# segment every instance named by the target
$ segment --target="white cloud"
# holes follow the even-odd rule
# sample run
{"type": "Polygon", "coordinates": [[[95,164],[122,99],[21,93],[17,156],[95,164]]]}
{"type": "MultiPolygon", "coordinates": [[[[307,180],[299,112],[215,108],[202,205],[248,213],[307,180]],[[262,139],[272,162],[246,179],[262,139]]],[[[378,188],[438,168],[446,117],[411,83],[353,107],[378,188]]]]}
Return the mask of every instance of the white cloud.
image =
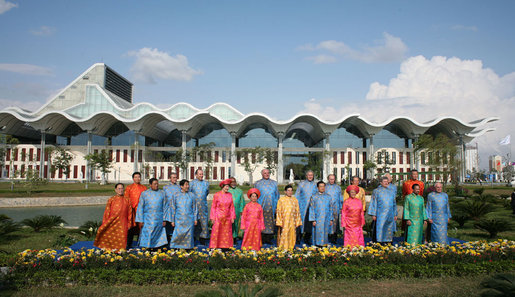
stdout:
{"type": "Polygon", "coordinates": [[[45,26],[41,26],[41,27],[35,30],[30,30],[30,32],[32,35],[39,36],[49,36],[56,32],[54,27],[45,26]]]}
{"type": "Polygon", "coordinates": [[[32,75],[45,76],[49,76],[53,75],[53,71],[49,68],[36,65],[28,64],[0,64],[0,71],[5,71],[18,73],[23,74],[32,75]]]}
{"type": "Polygon", "coordinates": [[[471,26],[459,25],[455,25],[451,27],[452,30],[461,31],[470,31],[477,32],[478,30],[476,26],[471,26]]]}
{"type": "Polygon", "coordinates": [[[2,14],[8,11],[13,8],[18,7],[18,4],[13,3],[5,0],[0,0],[0,14],[2,14]]]}
{"type": "Polygon", "coordinates": [[[314,64],[326,64],[335,63],[338,61],[336,57],[330,55],[326,55],[322,54],[320,55],[307,57],[304,59],[308,60],[313,61],[314,64]]]}
{"type": "Polygon", "coordinates": [[[454,116],[466,122],[492,116],[500,117],[499,121],[488,124],[488,127],[495,127],[496,131],[488,133],[474,140],[478,142],[481,155],[482,167],[485,167],[488,155],[495,154],[506,154],[506,148],[498,145],[499,140],[509,134],[515,135],[515,126],[512,121],[515,113],[515,71],[501,77],[491,69],[485,68],[480,60],[462,60],[458,58],[449,58],[437,56],[430,59],[420,56],[407,58],[401,65],[400,73],[387,84],[376,82],[371,83],[366,99],[360,102],[348,103],[343,106],[328,105],[322,100],[312,99],[305,103],[303,112],[310,112],[316,114],[325,119],[332,120],[339,119],[348,114],[358,113],[368,120],[379,123],[393,116],[408,116],[421,123],[445,116],[454,116]]]}
{"type": "Polygon", "coordinates": [[[195,75],[199,75],[203,73],[202,71],[194,69],[189,66],[187,57],[180,54],[173,56],[157,49],[143,48],[137,51],[132,51],[127,54],[137,58],[131,68],[132,75],[135,81],[150,83],[156,83],[156,79],[187,81],[191,81],[195,75]]]}
{"type": "MultiPolygon", "coordinates": [[[[383,35],[383,39],[378,41],[379,44],[374,46],[366,46],[359,50],[354,49],[343,42],[334,40],[328,40],[320,42],[315,46],[308,44],[297,47],[297,50],[310,51],[328,52],[335,55],[338,55],[346,59],[355,60],[367,63],[384,63],[401,61],[408,49],[408,48],[401,39],[385,32],[383,35]]],[[[312,60],[316,63],[315,59],[312,60]]]]}

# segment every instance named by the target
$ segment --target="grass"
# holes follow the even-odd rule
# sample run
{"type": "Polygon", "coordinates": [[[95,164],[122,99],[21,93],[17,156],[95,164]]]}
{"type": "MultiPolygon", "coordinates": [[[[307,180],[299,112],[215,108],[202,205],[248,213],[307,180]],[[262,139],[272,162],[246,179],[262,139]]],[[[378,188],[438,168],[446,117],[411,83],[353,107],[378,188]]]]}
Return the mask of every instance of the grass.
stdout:
{"type": "MultiPolygon", "coordinates": [[[[319,282],[273,283],[266,284],[266,286],[276,286],[287,296],[415,296],[478,296],[480,282],[485,276],[473,276],[471,277],[454,277],[427,279],[372,280],[350,280],[319,282]]],[[[5,292],[6,295],[17,296],[79,296],[83,297],[94,296],[121,296],[125,297],[136,296],[192,296],[199,292],[219,288],[215,283],[211,285],[172,285],[122,286],[80,286],[57,288],[29,288],[18,291],[5,292]]],[[[234,284],[232,288],[238,288],[234,284]]]]}

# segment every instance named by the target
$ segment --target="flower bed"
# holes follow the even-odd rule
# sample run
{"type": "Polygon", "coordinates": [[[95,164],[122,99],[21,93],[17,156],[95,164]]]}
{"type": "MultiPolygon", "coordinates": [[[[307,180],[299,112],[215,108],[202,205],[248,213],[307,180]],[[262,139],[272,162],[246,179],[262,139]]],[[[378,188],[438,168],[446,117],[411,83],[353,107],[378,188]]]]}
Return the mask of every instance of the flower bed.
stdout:
{"type": "Polygon", "coordinates": [[[365,247],[331,247],[325,248],[309,247],[299,248],[289,251],[275,248],[258,251],[232,250],[225,252],[218,250],[194,251],[176,250],[161,250],[153,252],[144,249],[127,251],[107,251],[95,249],[75,251],[66,248],[61,254],[54,250],[27,250],[20,253],[16,263],[12,269],[16,271],[64,270],[111,269],[115,270],[136,269],[155,269],[178,270],[186,269],[198,271],[224,269],[242,269],[279,268],[288,269],[299,268],[303,269],[332,266],[370,266],[384,264],[457,264],[498,261],[505,260],[513,261],[515,257],[515,241],[500,240],[492,242],[477,241],[451,245],[441,245],[434,243],[423,245],[389,245],[383,246],[375,244],[365,247]]]}

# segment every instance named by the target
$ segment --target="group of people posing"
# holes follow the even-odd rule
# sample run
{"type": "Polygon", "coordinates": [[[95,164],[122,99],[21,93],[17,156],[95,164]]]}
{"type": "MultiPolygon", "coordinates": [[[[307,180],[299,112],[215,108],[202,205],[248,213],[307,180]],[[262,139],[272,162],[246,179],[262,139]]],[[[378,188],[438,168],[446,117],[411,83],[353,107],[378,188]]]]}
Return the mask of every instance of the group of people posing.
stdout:
{"type": "MultiPolygon", "coordinates": [[[[202,169],[197,169],[191,182],[185,179],[178,182],[177,174],[171,173],[170,184],[159,190],[159,181],[153,177],[149,181],[149,189],[141,184],[141,174],[137,171],[132,176],[134,183],[126,187],[120,183],[115,186],[116,195],[108,200],[102,224],[98,230],[94,245],[100,248],[113,249],[128,249],[132,247],[134,236],[138,235],[137,246],[149,248],[193,249],[196,241],[211,248],[233,248],[236,238],[243,237],[241,248],[259,250],[263,243],[271,244],[275,235],[278,248],[291,250],[297,242],[320,246],[335,244],[341,227],[344,231],[344,245],[364,245],[363,229],[367,207],[364,189],[360,187],[360,177],[353,177],[350,184],[343,193],[334,175],[328,175],[328,183],[321,181],[315,182],[313,171],[306,172],[306,180],[301,181],[295,193],[291,184],[284,187],[284,195],[280,197],[277,181],[271,180],[268,168],[261,171],[262,178],[246,193],[250,202],[246,203],[241,189],[237,187],[235,178],[226,179],[219,184],[221,190],[214,194],[210,211],[208,205],[209,183],[205,180],[202,169]]],[[[405,199],[403,215],[406,241],[412,244],[424,243],[423,229],[428,221],[431,225],[431,241],[447,244],[447,224],[451,216],[447,194],[442,192],[443,187],[439,182],[435,186],[436,191],[429,194],[426,207],[422,196],[424,185],[418,178],[418,171],[412,170],[411,179],[403,183],[402,195],[405,199]]],[[[373,191],[367,213],[372,217],[372,241],[384,243],[392,242],[396,230],[397,210],[396,200],[397,188],[391,181],[391,177],[387,175],[381,179],[381,185],[373,191]]]]}

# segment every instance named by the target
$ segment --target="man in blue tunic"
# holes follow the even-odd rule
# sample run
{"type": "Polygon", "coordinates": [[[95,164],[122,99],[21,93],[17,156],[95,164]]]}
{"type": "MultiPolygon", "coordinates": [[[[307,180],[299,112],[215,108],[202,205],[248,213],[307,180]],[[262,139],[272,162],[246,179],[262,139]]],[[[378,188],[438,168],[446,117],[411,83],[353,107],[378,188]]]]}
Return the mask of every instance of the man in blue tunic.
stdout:
{"type": "Polygon", "coordinates": [[[170,243],[170,248],[190,249],[194,248],[194,228],[197,224],[197,216],[198,216],[196,199],[193,193],[189,192],[189,181],[185,179],[180,181],[180,191],[173,194],[169,208],[166,212],[165,220],[171,222],[171,226],[175,228],[170,243]]]}
{"type": "Polygon", "coordinates": [[[152,178],[149,180],[150,188],[142,193],[139,200],[138,208],[136,214],[136,220],[141,230],[138,244],[140,247],[153,248],[158,248],[167,244],[166,232],[164,227],[166,223],[164,219],[164,211],[167,207],[167,202],[164,191],[159,190],[159,184],[157,178],[152,178]]]}
{"type": "MultiPolygon", "coordinates": [[[[392,183],[392,177],[390,173],[386,173],[385,176],[386,177],[388,178],[388,188],[391,190],[395,193],[395,198],[397,195],[397,185],[394,184],[396,183],[392,183]]],[[[378,186],[381,187],[381,186],[382,185],[378,186]]]]}
{"type": "Polygon", "coordinates": [[[331,202],[334,206],[333,211],[333,223],[332,228],[329,233],[329,239],[332,244],[336,244],[338,234],[340,230],[339,227],[340,226],[339,221],[339,217],[343,204],[343,197],[342,193],[341,188],[336,182],[336,177],[333,173],[328,176],[328,183],[325,187],[325,191],[331,198],[331,202]]]}
{"type": "Polygon", "coordinates": [[[311,196],[317,192],[317,187],[314,181],[314,175],[313,171],[309,170],[306,173],[306,180],[301,181],[296,191],[295,196],[299,203],[299,209],[301,217],[302,224],[299,228],[297,235],[297,243],[301,244],[302,234],[304,234],[304,241],[307,245],[311,240],[311,223],[309,220],[309,207],[311,196]]]}
{"type": "Polygon", "coordinates": [[[262,231],[263,236],[262,237],[264,243],[271,244],[274,232],[276,227],[275,224],[275,212],[279,198],[279,192],[277,182],[271,179],[270,178],[270,169],[264,169],[261,171],[262,179],[256,182],[254,186],[256,188],[260,191],[261,195],[258,199],[258,203],[262,206],[265,226],[265,230],[262,231]]]}
{"type": "MultiPolygon", "coordinates": [[[[170,184],[163,187],[163,190],[165,193],[168,204],[170,205],[172,201],[172,196],[176,193],[180,192],[181,189],[177,183],[177,174],[173,172],[170,176],[170,184]]],[[[166,230],[168,243],[170,244],[170,240],[173,233],[174,229],[169,221],[168,221],[166,225],[166,230]]]]}
{"type": "Polygon", "coordinates": [[[443,185],[440,183],[436,183],[435,188],[436,192],[431,192],[428,196],[426,209],[428,221],[430,224],[430,240],[433,242],[437,242],[441,244],[448,244],[448,240],[447,231],[448,224],[452,216],[450,211],[448,195],[443,192],[443,185]]]}
{"type": "Polygon", "coordinates": [[[317,193],[312,195],[310,203],[309,220],[312,224],[312,237],[313,241],[311,245],[322,246],[329,244],[328,235],[331,231],[335,220],[333,219],[335,206],[330,195],[328,195],[325,191],[326,184],[322,181],[317,182],[317,193]]]}
{"type": "Polygon", "coordinates": [[[195,230],[195,238],[199,240],[202,245],[208,245],[207,240],[209,237],[209,227],[208,223],[209,219],[208,210],[207,197],[209,194],[209,184],[204,178],[203,170],[199,168],[195,172],[196,178],[190,182],[190,190],[194,195],[196,200],[197,206],[199,224],[196,225],[195,230]]]}
{"type": "Polygon", "coordinates": [[[386,176],[381,179],[381,185],[373,191],[368,211],[368,214],[372,216],[374,228],[373,233],[374,233],[373,240],[380,243],[391,243],[393,240],[393,235],[396,230],[397,208],[395,198],[395,193],[389,186],[389,180],[386,176]]]}

